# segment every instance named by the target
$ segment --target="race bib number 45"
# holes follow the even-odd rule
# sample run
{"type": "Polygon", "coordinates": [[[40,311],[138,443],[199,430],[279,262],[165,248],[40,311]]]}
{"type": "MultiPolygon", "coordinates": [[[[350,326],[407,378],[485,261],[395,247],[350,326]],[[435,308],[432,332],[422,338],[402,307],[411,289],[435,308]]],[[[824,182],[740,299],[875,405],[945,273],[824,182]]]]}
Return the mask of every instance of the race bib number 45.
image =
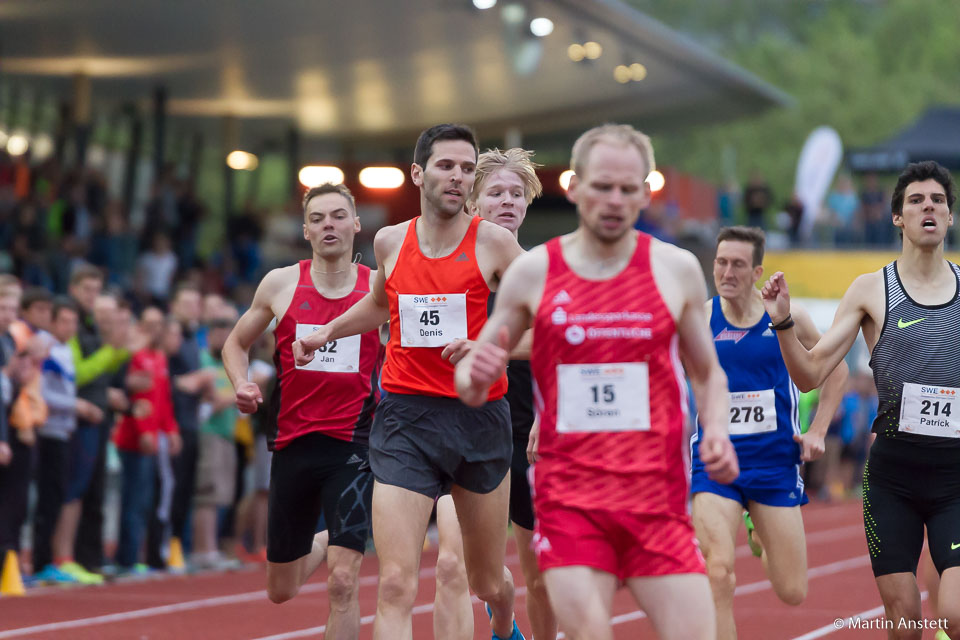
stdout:
{"type": "Polygon", "coordinates": [[[749,435],[777,431],[777,421],[774,389],[756,391],[732,392],[729,395],[729,435],[749,435]]]}
{"type": "MultiPolygon", "coordinates": [[[[296,365],[297,369],[313,371],[340,373],[359,373],[359,360],[361,341],[361,335],[356,335],[329,342],[317,349],[311,362],[304,366],[296,365]]],[[[321,325],[303,324],[297,323],[296,328],[296,338],[300,339],[314,332],[321,325]]]]}
{"type": "Polygon", "coordinates": [[[456,293],[454,294],[432,294],[426,295],[398,294],[399,315],[402,347],[442,347],[456,339],[464,339],[468,337],[467,330],[466,293],[456,293]]]}
{"type": "Polygon", "coordinates": [[[648,363],[605,363],[601,364],[566,364],[557,366],[558,405],[557,410],[557,429],[558,433],[621,431],[648,431],[650,426],[648,363]]]}
{"type": "Polygon", "coordinates": [[[960,397],[960,389],[911,383],[903,383],[899,430],[909,433],[932,436],[960,438],[960,407],[957,402],[960,397]]]}

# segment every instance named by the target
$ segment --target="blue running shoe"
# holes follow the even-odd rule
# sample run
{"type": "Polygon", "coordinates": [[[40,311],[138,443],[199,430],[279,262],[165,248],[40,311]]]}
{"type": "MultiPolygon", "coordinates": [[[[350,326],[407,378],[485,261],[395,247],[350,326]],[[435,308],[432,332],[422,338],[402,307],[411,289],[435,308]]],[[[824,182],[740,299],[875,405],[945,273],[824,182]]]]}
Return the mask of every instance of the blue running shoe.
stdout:
{"type": "MultiPolygon", "coordinates": [[[[501,638],[494,633],[492,633],[492,640],[525,640],[517,625],[516,619],[513,620],[513,629],[511,635],[507,638],[501,638]]],[[[486,605],[486,609],[488,616],[492,622],[492,611],[489,605],[486,605]]]]}
{"type": "Polygon", "coordinates": [[[52,564],[47,564],[41,571],[34,573],[33,578],[37,583],[54,584],[77,584],[79,581],[73,576],[61,570],[52,564]]]}

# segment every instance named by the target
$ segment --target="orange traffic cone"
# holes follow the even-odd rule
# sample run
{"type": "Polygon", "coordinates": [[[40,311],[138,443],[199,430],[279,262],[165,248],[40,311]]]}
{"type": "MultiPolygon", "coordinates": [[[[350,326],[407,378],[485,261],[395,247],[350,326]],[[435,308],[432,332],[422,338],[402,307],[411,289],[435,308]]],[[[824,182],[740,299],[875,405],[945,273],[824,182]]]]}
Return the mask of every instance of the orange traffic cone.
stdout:
{"type": "Polygon", "coordinates": [[[20,571],[17,555],[14,550],[8,550],[6,553],[2,570],[2,574],[0,574],[0,596],[21,596],[25,595],[25,591],[20,571]]]}
{"type": "Polygon", "coordinates": [[[172,573],[184,573],[186,570],[181,540],[177,537],[171,537],[169,545],[169,550],[167,562],[167,568],[172,573]]]}

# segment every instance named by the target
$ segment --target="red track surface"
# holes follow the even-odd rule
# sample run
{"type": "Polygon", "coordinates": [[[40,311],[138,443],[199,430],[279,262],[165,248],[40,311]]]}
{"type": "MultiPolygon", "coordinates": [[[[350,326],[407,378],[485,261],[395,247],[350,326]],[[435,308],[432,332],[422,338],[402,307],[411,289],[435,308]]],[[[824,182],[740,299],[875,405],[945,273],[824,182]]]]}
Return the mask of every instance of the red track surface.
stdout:
{"type": "MultiPolygon", "coordinates": [[[[325,571],[321,568],[296,599],[280,606],[269,603],[264,592],[264,570],[257,568],[232,573],[159,578],[141,582],[77,588],[48,588],[31,590],[26,597],[0,599],[0,638],[97,639],[251,639],[320,638],[327,613],[325,571]]],[[[742,538],[737,554],[737,592],[735,610],[741,640],[767,640],[828,637],[832,640],[886,637],[883,631],[856,629],[834,630],[834,620],[868,612],[870,617],[878,617],[880,602],[869,566],[858,501],[832,505],[812,504],[803,509],[808,541],[809,596],[799,608],[780,604],[765,578],[760,561],[750,556],[742,538]]],[[[433,571],[436,549],[423,553],[419,599],[414,618],[414,639],[432,639],[433,571]]],[[[616,639],[653,638],[653,630],[624,589],[615,598],[614,617],[616,639]]],[[[361,573],[360,608],[364,620],[360,638],[371,638],[376,599],[376,557],[365,557],[361,573]]],[[[518,589],[517,614],[520,627],[530,638],[522,589],[518,589]]],[[[476,604],[476,638],[490,638],[485,614],[476,604]]],[[[523,582],[511,541],[508,560],[519,587],[523,582]]]]}

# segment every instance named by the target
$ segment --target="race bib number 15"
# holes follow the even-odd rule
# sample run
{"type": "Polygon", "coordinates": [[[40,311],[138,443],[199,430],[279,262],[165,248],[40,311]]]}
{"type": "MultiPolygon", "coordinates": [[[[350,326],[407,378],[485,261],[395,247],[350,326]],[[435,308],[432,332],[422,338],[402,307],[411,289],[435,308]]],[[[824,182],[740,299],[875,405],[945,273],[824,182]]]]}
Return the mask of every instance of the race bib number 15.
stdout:
{"type": "Polygon", "coordinates": [[[606,363],[601,364],[565,364],[557,366],[557,390],[558,394],[557,429],[558,433],[621,431],[650,431],[648,363],[606,363]]]}
{"type": "Polygon", "coordinates": [[[960,407],[957,402],[960,397],[960,389],[910,383],[904,383],[902,397],[899,430],[909,433],[942,437],[960,438],[960,407]]]}

